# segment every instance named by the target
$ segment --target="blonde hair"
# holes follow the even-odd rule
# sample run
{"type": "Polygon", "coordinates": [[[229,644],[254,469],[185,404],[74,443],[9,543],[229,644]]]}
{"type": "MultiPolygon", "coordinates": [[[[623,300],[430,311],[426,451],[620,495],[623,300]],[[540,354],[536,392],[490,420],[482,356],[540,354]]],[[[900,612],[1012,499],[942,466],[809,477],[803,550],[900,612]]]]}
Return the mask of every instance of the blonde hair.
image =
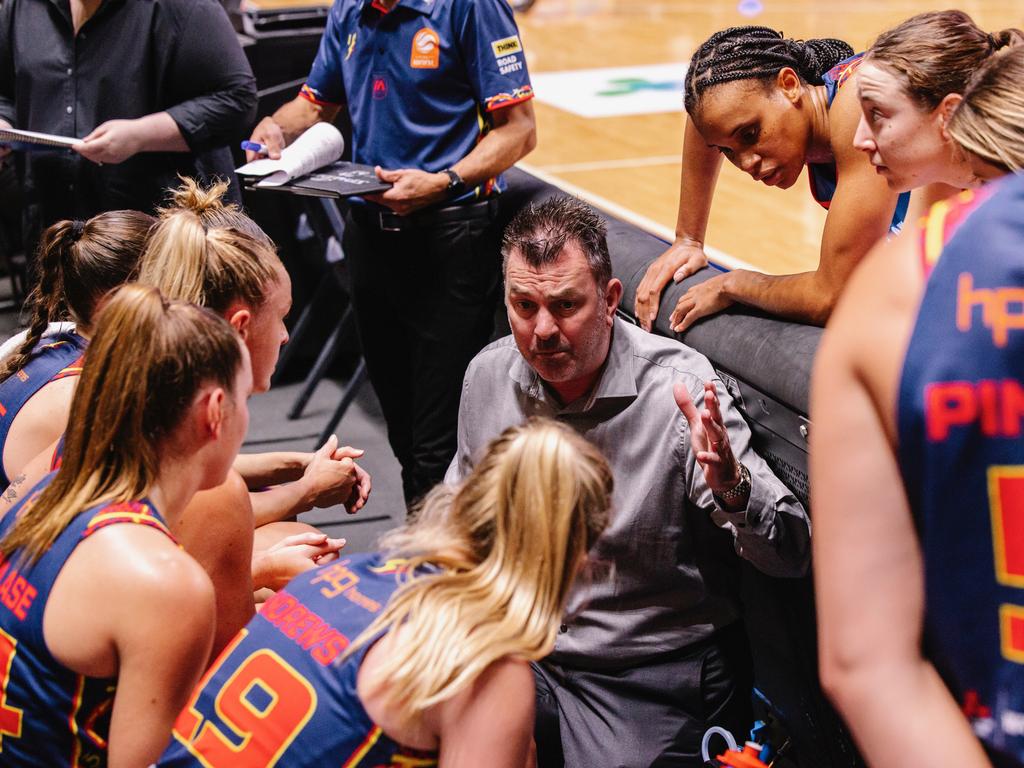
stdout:
{"type": "Polygon", "coordinates": [[[1024,81],[1024,46],[1017,46],[999,52],[979,68],[964,92],[963,99],[952,115],[947,125],[948,134],[963,148],[987,162],[1013,172],[1019,172],[1024,166],[1024,93],[1021,88],[1024,81]]]}
{"type": "Polygon", "coordinates": [[[170,204],[159,210],[159,217],[140,265],[139,282],[160,288],[165,296],[201,305],[223,314],[234,301],[241,301],[253,309],[262,306],[268,287],[278,279],[278,273],[283,267],[271,241],[259,227],[234,204],[225,204],[222,199],[228,185],[222,182],[203,190],[193,179],[183,178],[182,185],[170,193],[170,204]]]}
{"type": "Polygon", "coordinates": [[[158,476],[159,456],[165,441],[174,431],[202,386],[210,383],[222,386],[231,395],[242,356],[240,339],[227,322],[208,310],[181,301],[166,301],[157,289],[130,284],[120,288],[100,311],[82,375],[71,403],[61,469],[39,496],[25,505],[9,533],[0,542],[0,551],[5,559],[19,549],[30,563],[47,550],[77,514],[103,501],[121,502],[139,499],[158,476]]]}
{"type": "Polygon", "coordinates": [[[407,717],[452,697],[472,683],[492,662],[511,655],[535,661],[551,652],[567,597],[584,558],[607,524],[613,482],[611,471],[599,451],[569,428],[549,419],[532,419],[524,425],[507,429],[495,440],[470,476],[456,489],[440,485],[428,495],[413,522],[387,535],[381,543],[390,555],[409,558],[408,574],[425,564],[437,565],[441,570],[409,576],[377,619],[360,635],[346,653],[346,657],[385,631],[401,626],[402,642],[381,664],[379,680],[383,699],[407,717]]]}

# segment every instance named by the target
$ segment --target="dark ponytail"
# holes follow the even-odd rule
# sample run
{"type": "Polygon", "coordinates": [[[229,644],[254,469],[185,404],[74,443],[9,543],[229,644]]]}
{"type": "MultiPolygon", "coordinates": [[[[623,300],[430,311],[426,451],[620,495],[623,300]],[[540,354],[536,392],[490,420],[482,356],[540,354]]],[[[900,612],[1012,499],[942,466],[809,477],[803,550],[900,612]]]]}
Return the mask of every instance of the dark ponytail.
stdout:
{"type": "Polygon", "coordinates": [[[81,325],[90,325],[96,305],[106,293],[133,278],[154,218],[138,211],[114,211],[97,215],[86,222],[65,220],[50,226],[42,235],[37,257],[38,279],[26,303],[30,319],[26,339],[18,349],[0,365],[0,382],[20,370],[31,360],[34,350],[51,322],[71,320],[81,325]]]}
{"type": "Polygon", "coordinates": [[[838,63],[853,55],[853,49],[843,41],[829,38],[803,41],[786,38],[780,33],[770,28],[757,26],[731,27],[715,33],[697,49],[692,58],[686,75],[684,103],[687,111],[692,117],[697,110],[702,95],[710,87],[727,82],[750,79],[772,82],[782,68],[788,67],[794,70],[804,82],[814,85],[821,84],[823,76],[838,63]]]}

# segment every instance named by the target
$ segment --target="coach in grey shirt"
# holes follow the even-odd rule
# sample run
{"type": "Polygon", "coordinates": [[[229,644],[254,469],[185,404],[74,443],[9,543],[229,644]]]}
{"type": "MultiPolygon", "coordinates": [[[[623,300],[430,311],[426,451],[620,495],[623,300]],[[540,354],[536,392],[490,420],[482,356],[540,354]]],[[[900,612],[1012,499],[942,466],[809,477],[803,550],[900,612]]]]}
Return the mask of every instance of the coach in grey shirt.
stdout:
{"type": "Polygon", "coordinates": [[[653,335],[614,317],[623,287],[612,275],[603,222],[588,206],[570,198],[557,198],[521,211],[506,230],[503,247],[507,306],[513,333],[480,351],[467,370],[459,413],[458,449],[446,479],[455,483],[467,475],[492,438],[530,416],[550,416],[570,425],[600,448],[613,468],[615,483],[613,518],[594,551],[590,568],[575,588],[554,654],[535,667],[538,685],[538,760],[540,766],[610,766],[699,765],[699,737],[710,724],[726,724],[740,737],[748,727],[749,678],[736,594],[737,554],[772,576],[800,576],[809,561],[809,522],[803,509],[750,446],[750,431],[704,356],[677,342],[653,335]]]}

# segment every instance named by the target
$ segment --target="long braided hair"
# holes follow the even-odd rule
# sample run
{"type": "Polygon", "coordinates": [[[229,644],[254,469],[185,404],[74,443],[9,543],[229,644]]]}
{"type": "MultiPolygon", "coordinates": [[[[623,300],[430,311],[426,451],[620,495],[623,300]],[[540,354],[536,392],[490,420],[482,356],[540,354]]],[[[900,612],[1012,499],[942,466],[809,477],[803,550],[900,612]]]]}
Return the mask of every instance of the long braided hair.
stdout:
{"type": "Polygon", "coordinates": [[[713,86],[732,81],[753,79],[771,83],[782,68],[791,67],[807,84],[820,85],[824,74],[841,61],[853,55],[854,51],[847,43],[837,39],[827,38],[804,41],[786,38],[778,31],[763,26],[741,26],[725,29],[715,33],[699,47],[692,57],[686,74],[684,104],[687,112],[692,118],[696,114],[703,94],[713,86]]]}
{"type": "Polygon", "coordinates": [[[147,214],[130,209],[102,213],[84,222],[68,220],[58,222],[44,231],[38,253],[38,279],[26,303],[31,318],[26,339],[20,347],[0,365],[0,382],[24,367],[31,359],[38,343],[51,322],[71,320],[82,326],[90,326],[97,303],[105,294],[129,280],[137,271],[139,260],[155,219],[147,214]]]}

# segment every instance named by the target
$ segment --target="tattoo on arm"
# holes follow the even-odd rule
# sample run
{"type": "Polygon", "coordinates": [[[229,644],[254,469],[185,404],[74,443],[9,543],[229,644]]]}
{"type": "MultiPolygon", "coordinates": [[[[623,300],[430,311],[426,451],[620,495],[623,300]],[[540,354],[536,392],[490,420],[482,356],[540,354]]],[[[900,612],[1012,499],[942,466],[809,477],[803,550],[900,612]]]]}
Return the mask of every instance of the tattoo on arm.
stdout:
{"type": "Polygon", "coordinates": [[[17,487],[25,482],[26,477],[23,472],[13,479],[10,485],[4,493],[4,499],[8,501],[14,501],[18,498],[17,487]]]}

